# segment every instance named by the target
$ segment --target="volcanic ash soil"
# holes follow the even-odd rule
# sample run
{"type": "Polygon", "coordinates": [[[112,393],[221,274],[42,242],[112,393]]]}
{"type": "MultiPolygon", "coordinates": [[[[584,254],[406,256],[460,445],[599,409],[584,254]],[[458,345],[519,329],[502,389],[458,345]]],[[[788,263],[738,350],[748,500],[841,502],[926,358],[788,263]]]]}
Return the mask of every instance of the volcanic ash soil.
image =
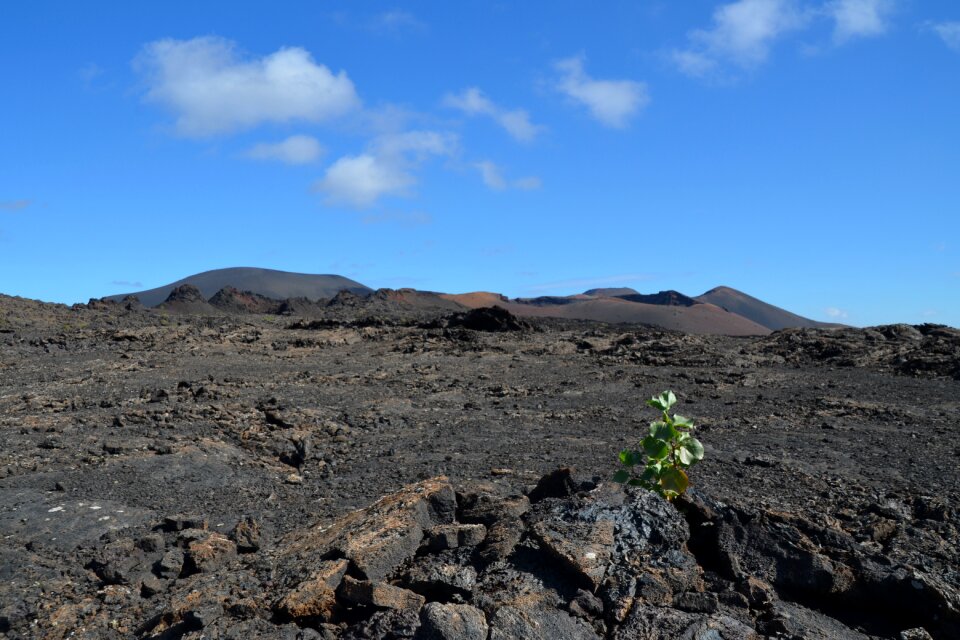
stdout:
{"type": "Polygon", "coordinates": [[[960,331],[933,325],[826,330],[784,330],[759,338],[691,336],[644,327],[541,320],[522,322],[493,309],[405,321],[339,315],[321,320],[223,312],[211,317],[142,308],[133,301],[65,307],[0,296],[0,635],[12,638],[392,638],[960,638],[960,515],[960,331]],[[690,472],[695,489],[676,502],[610,483],[619,449],[635,445],[654,415],[643,400],[667,388],[677,392],[680,412],[695,418],[707,458],[690,472]]]}

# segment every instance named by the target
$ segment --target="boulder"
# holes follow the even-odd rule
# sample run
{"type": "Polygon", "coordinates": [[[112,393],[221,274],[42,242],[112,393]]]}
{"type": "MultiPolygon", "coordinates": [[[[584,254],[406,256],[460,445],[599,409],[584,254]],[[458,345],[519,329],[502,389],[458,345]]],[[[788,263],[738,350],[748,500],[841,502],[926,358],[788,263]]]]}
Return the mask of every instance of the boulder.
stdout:
{"type": "Polygon", "coordinates": [[[306,532],[297,532],[285,541],[278,563],[278,574],[284,582],[291,586],[309,577],[310,569],[332,554],[348,559],[361,575],[370,580],[381,580],[390,574],[402,563],[414,555],[422,542],[425,531],[439,525],[453,523],[456,507],[455,493],[445,478],[435,478],[405,487],[398,492],[385,497],[368,507],[347,515],[329,526],[317,526],[306,532]]]}
{"type": "Polygon", "coordinates": [[[448,604],[436,602],[429,602],[420,613],[421,626],[416,640],[486,640],[488,636],[488,624],[483,612],[470,605],[462,604],[448,604]]]}

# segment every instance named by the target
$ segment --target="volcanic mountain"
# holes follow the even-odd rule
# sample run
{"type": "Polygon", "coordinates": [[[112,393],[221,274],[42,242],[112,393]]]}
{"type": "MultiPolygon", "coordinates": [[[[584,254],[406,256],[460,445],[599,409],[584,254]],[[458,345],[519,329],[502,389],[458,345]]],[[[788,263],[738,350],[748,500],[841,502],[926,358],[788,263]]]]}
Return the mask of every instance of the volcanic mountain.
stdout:
{"type": "Polygon", "coordinates": [[[510,299],[495,293],[479,292],[443,296],[467,307],[476,308],[497,305],[519,316],[538,317],[555,317],[569,319],[591,320],[609,323],[629,323],[653,325],[694,334],[751,335],[765,335],[771,332],[769,328],[737,314],[729,312],[715,305],[696,301],[677,292],[667,291],[652,295],[630,294],[623,296],[592,296],[584,294],[565,297],[544,297],[528,299],[510,299]]]}
{"type": "Polygon", "coordinates": [[[206,314],[241,313],[269,313],[341,319],[348,316],[387,318],[425,319],[468,309],[498,306],[517,316],[649,325],[696,334],[714,334],[738,336],[765,335],[782,328],[837,327],[800,316],[728,287],[717,287],[695,298],[673,290],[644,294],[627,287],[597,288],[573,295],[510,299],[498,293],[478,292],[459,294],[437,293],[407,289],[376,291],[362,284],[338,275],[313,275],[254,268],[231,268],[203,272],[151,290],[110,296],[106,300],[120,301],[127,295],[137,296],[144,305],[182,313],[206,314]]]}
{"type": "Polygon", "coordinates": [[[844,326],[839,324],[821,322],[806,318],[767,303],[730,287],[721,286],[712,289],[695,298],[696,301],[715,305],[773,330],[785,328],[834,328],[844,326]]]}
{"type": "Polygon", "coordinates": [[[197,288],[205,299],[209,299],[226,287],[231,287],[241,292],[248,292],[276,300],[292,298],[305,298],[310,300],[329,299],[343,290],[363,296],[369,295],[373,290],[357,282],[338,275],[323,275],[305,274],[258,268],[238,267],[202,272],[163,286],[144,291],[108,296],[108,300],[121,301],[126,295],[135,295],[146,307],[154,307],[165,301],[172,291],[183,284],[190,284],[197,288]]]}

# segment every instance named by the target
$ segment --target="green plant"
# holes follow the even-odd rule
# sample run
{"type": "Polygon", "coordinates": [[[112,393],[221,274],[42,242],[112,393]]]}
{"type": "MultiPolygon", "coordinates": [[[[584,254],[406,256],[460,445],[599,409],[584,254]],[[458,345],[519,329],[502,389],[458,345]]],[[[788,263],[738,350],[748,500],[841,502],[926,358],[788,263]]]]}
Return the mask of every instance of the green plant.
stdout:
{"type": "Polygon", "coordinates": [[[616,482],[643,487],[656,492],[668,500],[672,500],[686,491],[690,484],[686,469],[700,461],[704,455],[704,449],[701,443],[691,435],[694,425],[690,419],[677,414],[670,415],[669,410],[676,402],[676,395],[671,391],[665,391],[645,403],[662,412],[661,418],[650,424],[649,433],[640,443],[640,450],[625,449],[619,453],[619,460],[624,467],[613,476],[616,482]],[[634,468],[643,465],[643,470],[638,474],[634,468]]]}

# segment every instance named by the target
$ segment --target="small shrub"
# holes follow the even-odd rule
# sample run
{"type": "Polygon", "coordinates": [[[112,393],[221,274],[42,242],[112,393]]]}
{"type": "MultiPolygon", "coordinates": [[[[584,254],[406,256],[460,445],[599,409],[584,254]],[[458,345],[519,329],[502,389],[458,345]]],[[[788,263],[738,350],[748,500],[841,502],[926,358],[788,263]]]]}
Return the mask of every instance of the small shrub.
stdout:
{"type": "Polygon", "coordinates": [[[686,491],[690,484],[686,469],[700,461],[704,455],[704,449],[701,443],[691,435],[694,425],[690,419],[677,414],[670,415],[669,410],[676,402],[676,395],[671,391],[666,391],[648,400],[646,404],[662,412],[661,418],[650,424],[649,433],[641,442],[638,450],[625,449],[619,453],[619,460],[624,467],[613,476],[616,482],[643,487],[656,492],[668,500],[672,500],[686,491]],[[637,474],[637,468],[642,466],[642,471],[637,474]]]}

